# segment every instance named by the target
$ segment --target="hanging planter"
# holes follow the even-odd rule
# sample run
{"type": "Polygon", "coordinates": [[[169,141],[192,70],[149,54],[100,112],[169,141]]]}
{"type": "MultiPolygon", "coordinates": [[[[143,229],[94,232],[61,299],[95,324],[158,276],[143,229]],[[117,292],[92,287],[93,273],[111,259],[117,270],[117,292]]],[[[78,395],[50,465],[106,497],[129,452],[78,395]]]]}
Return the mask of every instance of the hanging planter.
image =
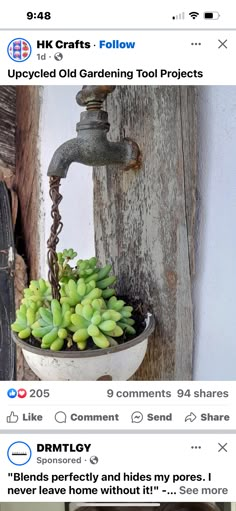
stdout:
{"type": "Polygon", "coordinates": [[[50,350],[45,350],[32,346],[19,338],[14,332],[13,338],[17,345],[21,347],[25,358],[28,364],[35,374],[42,380],[47,380],[58,381],[62,380],[79,381],[109,380],[122,381],[127,380],[134,374],[141,364],[145,356],[147,350],[148,338],[152,333],[154,326],[153,317],[148,314],[145,320],[146,325],[144,331],[138,336],[129,341],[119,345],[105,349],[78,351],[64,351],[54,352],[50,350]]]}
{"type": "MultiPolygon", "coordinates": [[[[95,256],[89,260],[79,260],[73,269],[69,263],[77,254],[71,249],[55,255],[50,247],[49,252],[49,283],[43,279],[36,281],[31,281],[29,288],[25,289],[20,309],[16,311],[16,320],[12,325],[12,335],[15,342],[20,347],[29,366],[41,380],[126,380],[132,376],[143,361],[147,348],[148,338],[154,327],[154,323],[152,315],[143,311],[139,304],[132,306],[127,304],[126,300],[115,296],[115,289],[111,286],[115,284],[116,278],[110,274],[111,270],[111,265],[100,267],[95,256]]],[[[52,230],[56,229],[54,223],[52,230]]]]}
{"type": "Polygon", "coordinates": [[[32,281],[26,290],[20,308],[16,313],[16,321],[12,324],[13,340],[22,348],[24,356],[30,367],[41,380],[97,380],[101,379],[126,380],[132,376],[141,364],[146,352],[148,339],[154,328],[153,316],[145,311],[141,304],[132,304],[117,296],[114,287],[117,278],[110,274],[112,267],[108,264],[102,268],[95,257],[88,260],[78,260],[75,267],[71,267],[71,261],[78,255],[71,249],[57,254],[56,248],[63,225],[61,219],[59,208],[62,197],[59,190],[61,177],[65,177],[71,161],[81,161],[90,165],[104,165],[113,161],[122,163],[127,168],[136,168],[140,157],[138,146],[130,140],[114,143],[107,141],[106,134],[109,125],[103,120],[107,112],[100,111],[102,102],[107,93],[112,91],[115,87],[84,87],[79,95],[79,103],[87,105],[87,112],[83,112],[81,123],[77,127],[78,137],[63,144],[54,154],[48,172],[50,179],[50,195],[52,202],[51,214],[53,221],[48,242],[48,282],[43,279],[32,281]]]}

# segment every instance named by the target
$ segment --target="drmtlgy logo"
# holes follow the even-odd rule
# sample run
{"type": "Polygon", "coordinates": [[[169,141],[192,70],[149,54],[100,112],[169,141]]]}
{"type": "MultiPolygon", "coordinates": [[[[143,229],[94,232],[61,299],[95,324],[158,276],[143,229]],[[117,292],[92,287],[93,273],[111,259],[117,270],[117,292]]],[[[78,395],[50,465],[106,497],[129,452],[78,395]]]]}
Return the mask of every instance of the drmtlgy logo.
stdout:
{"type": "Polygon", "coordinates": [[[26,60],[30,57],[32,50],[30,43],[26,40],[22,38],[16,38],[18,39],[13,39],[9,44],[7,50],[8,55],[13,61],[18,62],[22,62],[26,60]]]}

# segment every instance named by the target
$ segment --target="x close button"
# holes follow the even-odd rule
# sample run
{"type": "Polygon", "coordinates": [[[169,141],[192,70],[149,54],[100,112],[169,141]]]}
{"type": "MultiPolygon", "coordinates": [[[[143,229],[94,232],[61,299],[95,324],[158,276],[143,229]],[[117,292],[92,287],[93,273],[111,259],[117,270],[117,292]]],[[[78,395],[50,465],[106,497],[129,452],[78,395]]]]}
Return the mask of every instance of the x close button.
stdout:
{"type": "Polygon", "coordinates": [[[220,44],[218,47],[218,49],[223,48],[227,49],[228,48],[226,44],[228,40],[227,39],[223,41],[222,42],[219,38],[218,41],[220,44]]]}
{"type": "Polygon", "coordinates": [[[228,452],[226,448],[226,446],[229,444],[225,443],[225,444],[218,443],[218,444],[219,447],[218,452],[225,451],[223,452],[228,452]]]}

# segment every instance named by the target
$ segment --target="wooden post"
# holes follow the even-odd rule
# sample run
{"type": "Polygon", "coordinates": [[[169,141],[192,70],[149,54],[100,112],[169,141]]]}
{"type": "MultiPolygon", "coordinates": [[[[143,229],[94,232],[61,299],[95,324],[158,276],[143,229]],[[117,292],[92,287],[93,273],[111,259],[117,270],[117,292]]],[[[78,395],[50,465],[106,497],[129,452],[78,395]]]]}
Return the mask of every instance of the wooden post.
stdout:
{"type": "MultiPolygon", "coordinates": [[[[0,242],[2,250],[6,248],[10,242],[13,247],[13,235],[12,230],[15,226],[16,218],[20,219],[20,228],[24,232],[16,233],[16,238],[23,238],[26,249],[22,256],[27,260],[29,276],[35,279],[38,275],[38,254],[39,238],[38,234],[39,202],[40,187],[37,169],[38,163],[37,147],[38,143],[38,130],[40,103],[38,87],[18,87],[0,86],[0,179],[6,183],[11,192],[12,225],[10,225],[11,219],[7,217],[7,194],[6,189],[1,187],[4,200],[0,206],[1,219],[5,229],[2,233],[0,242]]],[[[0,317],[3,333],[0,369],[0,379],[13,379],[15,364],[15,347],[11,342],[11,335],[10,324],[14,321],[15,308],[12,298],[14,296],[13,273],[6,274],[7,257],[2,251],[0,273],[2,285],[1,291],[4,298],[3,303],[0,299],[0,317]]],[[[26,281],[26,268],[23,258],[15,252],[15,304],[18,309],[26,281]]],[[[17,350],[17,379],[28,380],[37,379],[28,367],[20,350],[17,350]]]]}
{"type": "Polygon", "coordinates": [[[156,319],[156,330],[149,343],[149,349],[144,361],[134,378],[140,380],[170,379],[187,380],[192,378],[193,328],[192,279],[194,271],[194,228],[196,204],[196,89],[191,87],[123,86],[118,88],[108,98],[106,106],[109,115],[110,129],[110,139],[116,141],[125,135],[135,140],[141,148],[143,160],[142,168],[138,171],[125,172],[114,166],[94,169],[94,212],[96,251],[98,256],[103,262],[111,261],[119,281],[118,292],[148,304],[156,319]]]}
{"type": "Polygon", "coordinates": [[[10,186],[14,176],[15,168],[15,140],[16,118],[16,98],[15,87],[9,86],[0,86],[0,180],[3,180],[10,186]]]}
{"type": "Polygon", "coordinates": [[[14,244],[12,224],[10,205],[8,191],[4,182],[0,181],[0,380],[12,380],[15,376],[15,347],[11,340],[11,332],[10,325],[15,319],[14,283],[14,271],[15,263],[14,244]]]}
{"type": "Polygon", "coordinates": [[[13,232],[10,205],[10,198],[5,182],[10,188],[14,179],[15,165],[15,115],[16,111],[15,98],[15,87],[7,86],[0,86],[0,326],[0,380],[12,380],[15,376],[15,347],[11,341],[11,335],[10,324],[15,320],[14,287],[14,268],[15,262],[13,232]]]}
{"type": "MultiPolygon", "coordinates": [[[[19,207],[22,231],[25,249],[24,256],[27,264],[28,280],[39,278],[39,263],[38,250],[39,246],[40,192],[38,145],[39,119],[40,113],[40,88],[33,86],[18,86],[16,93],[16,117],[17,121],[16,138],[16,145],[17,149],[15,187],[19,200],[19,207]]],[[[17,379],[28,380],[38,380],[35,374],[31,371],[22,354],[21,350],[18,350],[17,357],[17,379]]]]}
{"type": "Polygon", "coordinates": [[[38,149],[38,139],[40,106],[40,102],[39,87],[31,86],[17,86],[16,103],[16,113],[17,119],[16,142],[17,149],[16,168],[16,174],[15,185],[19,200],[22,228],[24,236],[25,248],[25,253],[24,255],[28,265],[30,279],[34,279],[38,277],[39,265],[38,251],[39,243],[39,222],[40,214],[39,207],[40,193],[38,149]]]}

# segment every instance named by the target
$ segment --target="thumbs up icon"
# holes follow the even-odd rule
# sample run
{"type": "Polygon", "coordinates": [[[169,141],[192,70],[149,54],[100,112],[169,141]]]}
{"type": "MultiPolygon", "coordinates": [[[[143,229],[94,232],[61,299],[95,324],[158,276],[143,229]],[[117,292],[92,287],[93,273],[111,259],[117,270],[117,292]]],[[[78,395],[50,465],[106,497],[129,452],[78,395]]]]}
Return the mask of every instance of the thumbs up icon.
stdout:
{"type": "Polygon", "coordinates": [[[9,423],[15,423],[17,422],[19,418],[17,414],[16,416],[13,411],[12,411],[8,417],[7,415],[6,421],[9,423]]]}

